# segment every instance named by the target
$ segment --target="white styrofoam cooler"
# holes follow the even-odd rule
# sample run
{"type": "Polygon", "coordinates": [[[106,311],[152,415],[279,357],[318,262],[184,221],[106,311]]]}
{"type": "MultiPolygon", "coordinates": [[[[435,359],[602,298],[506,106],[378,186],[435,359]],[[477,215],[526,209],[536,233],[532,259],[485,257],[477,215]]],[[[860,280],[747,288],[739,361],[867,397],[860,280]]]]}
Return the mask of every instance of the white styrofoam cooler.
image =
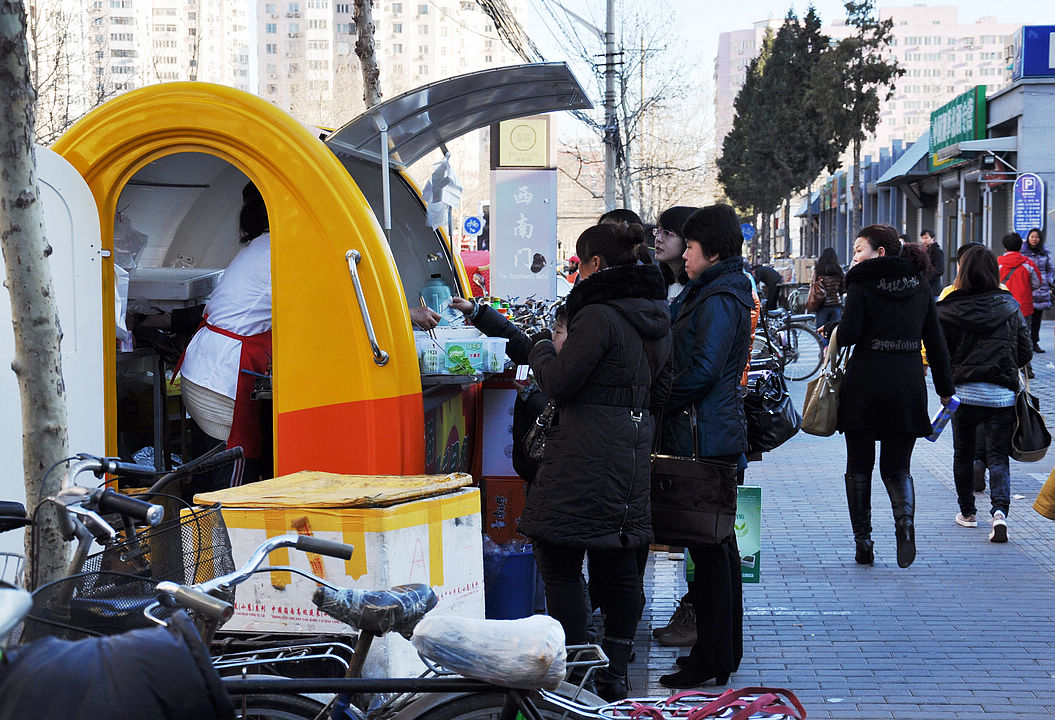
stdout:
{"type": "MultiPolygon", "coordinates": [[[[235,564],[242,564],[256,547],[268,537],[285,533],[310,531],[315,536],[355,545],[353,559],[346,561],[284,549],[271,554],[270,566],[287,564],[310,571],[339,586],[383,590],[398,584],[423,583],[431,585],[439,598],[434,612],[484,618],[484,601],[480,494],[477,488],[463,488],[452,493],[401,503],[386,508],[223,508],[223,514],[231,537],[235,564]]],[[[318,611],[310,600],[317,584],[291,572],[259,573],[238,587],[235,614],[223,630],[307,634],[338,634],[355,632],[350,628],[318,611]]],[[[373,644],[364,671],[364,676],[414,676],[425,670],[410,642],[392,632],[373,644]]]]}

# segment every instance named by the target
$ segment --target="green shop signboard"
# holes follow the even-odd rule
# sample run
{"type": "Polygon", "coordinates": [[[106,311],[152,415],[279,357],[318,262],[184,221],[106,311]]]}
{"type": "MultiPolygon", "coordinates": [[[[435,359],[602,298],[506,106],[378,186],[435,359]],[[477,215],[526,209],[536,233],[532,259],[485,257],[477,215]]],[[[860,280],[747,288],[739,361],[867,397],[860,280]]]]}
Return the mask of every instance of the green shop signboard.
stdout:
{"type": "MultiPolygon", "coordinates": [[[[738,486],[736,525],[734,525],[739,553],[741,557],[741,575],[743,583],[760,583],[761,527],[761,488],[757,486],[738,486]]],[[[692,581],[694,574],[694,564],[689,553],[686,553],[686,579],[692,581]]]]}
{"type": "Polygon", "coordinates": [[[940,150],[961,142],[984,139],[986,135],[987,107],[986,103],[985,86],[980,85],[954,99],[931,113],[928,164],[929,171],[933,172],[958,165],[966,161],[964,158],[954,157],[938,160],[940,150]]]}

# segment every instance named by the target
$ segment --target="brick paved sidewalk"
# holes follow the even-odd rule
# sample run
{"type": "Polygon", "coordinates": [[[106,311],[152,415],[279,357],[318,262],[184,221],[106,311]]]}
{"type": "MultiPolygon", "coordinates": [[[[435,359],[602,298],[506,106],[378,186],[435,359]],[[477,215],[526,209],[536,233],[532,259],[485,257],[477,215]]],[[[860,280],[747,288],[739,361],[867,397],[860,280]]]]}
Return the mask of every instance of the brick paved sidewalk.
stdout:
{"type": "MultiPolygon", "coordinates": [[[[730,681],[730,686],[767,685],[792,689],[806,706],[810,718],[1036,719],[1055,715],[1055,524],[1032,511],[1032,503],[1055,460],[1055,450],[1035,465],[1012,462],[1012,502],[1008,522],[1010,541],[1005,545],[988,543],[988,495],[978,495],[979,528],[965,529],[953,523],[957,508],[952,477],[952,432],[948,427],[936,443],[919,440],[913,458],[916,497],[917,559],[910,569],[897,568],[892,513],[878,470],[873,479],[873,517],[876,563],[872,568],[856,565],[842,478],[846,456],[842,436],[822,438],[801,434],[748,469],[746,482],[763,487],[762,584],[744,586],[745,652],[741,668],[730,681]]],[[[657,677],[674,670],[673,659],[687,649],[662,647],[651,639],[651,627],[664,625],[684,590],[683,564],[653,552],[646,589],[649,600],[636,640],[637,659],[630,669],[634,696],[667,695],[657,677]]],[[[1041,342],[1049,352],[1035,359],[1036,380],[1032,384],[1050,428],[1055,428],[1055,354],[1051,324],[1045,322],[1041,342]]],[[[806,383],[792,383],[792,392],[800,408],[806,383]]]]}

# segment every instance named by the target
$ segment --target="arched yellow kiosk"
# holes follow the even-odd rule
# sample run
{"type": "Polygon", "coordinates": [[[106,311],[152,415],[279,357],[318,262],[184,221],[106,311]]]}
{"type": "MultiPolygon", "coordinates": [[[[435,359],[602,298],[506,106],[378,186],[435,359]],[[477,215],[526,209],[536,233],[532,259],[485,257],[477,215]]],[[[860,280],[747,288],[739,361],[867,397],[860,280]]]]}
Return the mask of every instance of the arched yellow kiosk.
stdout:
{"type": "MultiPolygon", "coordinates": [[[[237,250],[237,197],[247,178],[258,186],[267,206],[271,230],[273,345],[274,473],[283,475],[305,469],[358,474],[413,474],[437,470],[451,428],[432,428],[434,438],[426,439],[428,403],[424,396],[408,308],[431,273],[439,273],[455,292],[469,293],[464,270],[442,234],[424,226],[425,203],[402,171],[411,160],[393,153],[392,186],[382,199],[382,162],[351,149],[343,153],[283,112],[258,97],[231,88],[203,83],[168,83],[134,90],[102,105],[73,126],[53,147],[83,175],[97,203],[101,228],[105,349],[116,348],[121,329],[112,309],[123,297],[114,289],[125,273],[115,268],[115,254],[128,252],[128,237],[138,259],[129,279],[132,288],[150,268],[176,273],[205,268],[223,269],[237,250]],[[381,202],[391,205],[394,228],[387,239],[378,221],[381,202]],[[135,232],[125,232],[129,216],[135,232]]],[[[473,117],[436,136],[434,145],[503,117],[589,105],[579,88],[575,98],[530,95],[547,86],[537,82],[507,89],[504,100],[517,92],[530,93],[526,103],[505,105],[498,113],[471,104],[473,117]]],[[[107,453],[118,455],[118,352],[105,351],[107,453]]],[[[472,387],[451,390],[434,402],[464,404],[455,397],[468,391],[464,405],[471,405],[472,387]]],[[[419,130],[429,110],[427,92],[412,123],[419,130]]],[[[485,87],[495,102],[503,98],[500,81],[485,87]]],[[[468,433],[473,422],[466,411],[459,433],[468,433]]],[[[578,87],[564,65],[560,81],[578,87]]],[[[462,453],[473,444],[462,437],[462,453]]],[[[147,295],[147,306],[160,304],[147,295]]]]}

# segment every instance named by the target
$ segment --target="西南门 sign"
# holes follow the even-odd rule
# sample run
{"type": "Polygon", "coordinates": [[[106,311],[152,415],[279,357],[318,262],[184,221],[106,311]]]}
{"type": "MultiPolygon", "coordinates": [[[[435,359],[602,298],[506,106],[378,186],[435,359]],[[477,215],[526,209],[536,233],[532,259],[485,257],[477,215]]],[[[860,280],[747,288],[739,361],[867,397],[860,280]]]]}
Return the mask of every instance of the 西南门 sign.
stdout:
{"type": "Polygon", "coordinates": [[[556,169],[540,170],[492,170],[492,198],[490,222],[490,237],[491,291],[494,296],[524,300],[530,297],[540,300],[551,300],[556,298],[556,169]]]}

